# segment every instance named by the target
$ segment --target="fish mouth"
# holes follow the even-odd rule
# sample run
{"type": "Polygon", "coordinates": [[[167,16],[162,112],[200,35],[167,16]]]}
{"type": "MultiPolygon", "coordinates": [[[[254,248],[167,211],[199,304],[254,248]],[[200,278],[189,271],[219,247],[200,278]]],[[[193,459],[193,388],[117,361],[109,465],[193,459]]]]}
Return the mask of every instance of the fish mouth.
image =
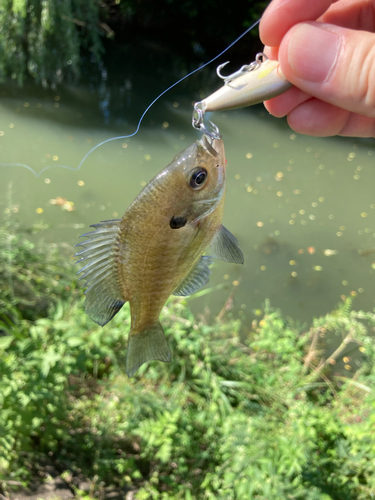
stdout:
{"type": "Polygon", "coordinates": [[[204,131],[204,135],[200,141],[203,147],[205,147],[215,158],[219,155],[220,148],[219,147],[217,151],[215,148],[217,141],[222,142],[222,138],[218,128],[214,123],[210,121],[211,127],[211,132],[206,129],[204,131]]]}

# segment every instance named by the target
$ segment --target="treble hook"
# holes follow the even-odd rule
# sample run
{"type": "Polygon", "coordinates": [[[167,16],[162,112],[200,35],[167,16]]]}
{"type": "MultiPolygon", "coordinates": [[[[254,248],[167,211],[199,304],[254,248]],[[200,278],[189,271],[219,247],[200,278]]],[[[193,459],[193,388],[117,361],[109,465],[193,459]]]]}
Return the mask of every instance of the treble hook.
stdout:
{"type": "Polygon", "coordinates": [[[255,60],[248,65],[243,65],[240,69],[233,73],[227,76],[221,75],[221,69],[227,65],[230,62],[228,61],[218,66],[216,70],[217,74],[220,78],[224,80],[224,84],[227,84],[245,73],[252,71],[258,68],[262,62],[267,62],[268,58],[264,53],[258,53],[255,60]]]}

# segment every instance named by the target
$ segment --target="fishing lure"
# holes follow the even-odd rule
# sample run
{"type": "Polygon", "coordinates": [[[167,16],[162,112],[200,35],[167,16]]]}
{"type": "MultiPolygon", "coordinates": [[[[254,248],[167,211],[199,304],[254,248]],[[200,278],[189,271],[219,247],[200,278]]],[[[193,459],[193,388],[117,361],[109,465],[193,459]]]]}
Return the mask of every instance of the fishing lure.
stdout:
{"type": "Polygon", "coordinates": [[[222,68],[227,65],[229,61],[222,64],[217,67],[217,73],[220,78],[224,80],[224,85],[215,92],[201,101],[195,103],[192,120],[192,124],[194,128],[203,132],[207,133],[204,124],[204,113],[212,111],[221,111],[239,108],[254,105],[277,96],[289,89],[293,85],[286,80],[280,69],[278,61],[270,60],[264,53],[258,53],[255,60],[248,65],[244,65],[237,71],[227,76],[223,76],[221,73],[222,68]]]}

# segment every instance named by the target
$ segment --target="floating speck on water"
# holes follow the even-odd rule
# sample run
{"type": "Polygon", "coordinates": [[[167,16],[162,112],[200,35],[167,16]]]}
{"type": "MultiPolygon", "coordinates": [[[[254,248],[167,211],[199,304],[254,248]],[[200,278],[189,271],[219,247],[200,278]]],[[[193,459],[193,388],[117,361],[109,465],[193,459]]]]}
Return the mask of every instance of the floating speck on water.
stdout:
{"type": "Polygon", "coordinates": [[[339,251],[330,249],[325,249],[323,252],[324,255],[329,257],[330,256],[337,255],[339,251]]]}
{"type": "Polygon", "coordinates": [[[303,254],[304,252],[304,250],[303,249],[299,249],[298,252],[299,254],[303,254]]]}
{"type": "Polygon", "coordinates": [[[311,220],[315,220],[316,218],[316,216],[311,214],[310,216],[309,214],[309,219],[311,220]]]}
{"type": "Polygon", "coordinates": [[[238,286],[239,285],[239,281],[237,280],[236,280],[232,282],[233,287],[234,286],[238,286]]]}
{"type": "Polygon", "coordinates": [[[288,163],[291,165],[294,163],[294,159],[289,159],[288,163]]]}
{"type": "Polygon", "coordinates": [[[100,205],[99,208],[99,210],[104,211],[106,207],[104,205],[100,205]]]}
{"type": "Polygon", "coordinates": [[[42,104],[41,103],[37,103],[36,106],[37,108],[41,108],[42,106],[42,104]]]}
{"type": "Polygon", "coordinates": [[[180,136],[180,140],[184,140],[185,139],[185,135],[181,134],[180,136]]]}
{"type": "Polygon", "coordinates": [[[341,237],[343,233],[340,231],[339,231],[335,234],[339,237],[341,237]]]}
{"type": "Polygon", "coordinates": [[[226,280],[228,280],[230,276],[227,274],[226,274],[222,277],[226,280]]]}
{"type": "Polygon", "coordinates": [[[236,174],[235,177],[236,180],[239,180],[240,179],[240,175],[238,174],[236,174]]]}
{"type": "Polygon", "coordinates": [[[313,206],[311,207],[315,207],[314,208],[318,206],[319,205],[315,202],[314,201],[311,205],[313,206]]]}
{"type": "Polygon", "coordinates": [[[262,182],[262,178],[259,176],[255,179],[259,182],[262,182]]]}
{"type": "Polygon", "coordinates": [[[144,157],[146,161],[147,159],[147,161],[151,160],[151,156],[148,154],[147,153],[144,157]]]}
{"type": "Polygon", "coordinates": [[[298,216],[294,213],[292,213],[291,216],[292,218],[296,218],[298,216]]]}
{"type": "Polygon", "coordinates": [[[314,154],[315,159],[316,158],[319,158],[320,157],[320,153],[318,152],[314,154]]]}
{"type": "Polygon", "coordinates": [[[173,107],[175,108],[179,107],[179,103],[177,102],[173,102],[173,107]]]}
{"type": "Polygon", "coordinates": [[[36,213],[40,214],[43,213],[43,208],[40,208],[40,207],[36,209],[36,213]]]}
{"type": "Polygon", "coordinates": [[[25,107],[29,107],[29,103],[27,102],[26,102],[22,105],[25,107]]]}
{"type": "Polygon", "coordinates": [[[357,292],[356,291],[352,291],[351,290],[350,295],[354,297],[357,296],[357,292]]]}
{"type": "Polygon", "coordinates": [[[122,143],[122,148],[124,148],[124,149],[128,147],[128,144],[126,143],[122,143]]]}
{"type": "Polygon", "coordinates": [[[169,127],[169,123],[165,121],[164,123],[163,121],[162,127],[163,129],[167,129],[169,127]]]}
{"type": "Polygon", "coordinates": [[[251,192],[253,189],[253,187],[251,186],[249,186],[246,188],[247,192],[251,192]]]}
{"type": "Polygon", "coordinates": [[[360,179],[360,175],[357,174],[352,177],[356,180],[359,180],[360,179]]]}
{"type": "Polygon", "coordinates": [[[343,231],[347,228],[345,226],[341,226],[338,228],[342,231],[343,231]]]}
{"type": "Polygon", "coordinates": [[[56,102],[52,105],[56,108],[60,107],[59,106],[59,103],[56,102]]]}
{"type": "Polygon", "coordinates": [[[11,129],[14,128],[14,124],[12,123],[10,123],[9,125],[9,129],[10,127],[11,129]]]}
{"type": "Polygon", "coordinates": [[[358,168],[355,170],[360,171],[363,169],[363,168],[364,167],[360,165],[356,167],[358,168]]]}
{"type": "Polygon", "coordinates": [[[77,182],[78,186],[82,186],[81,187],[85,185],[84,181],[80,180],[77,182]]]}
{"type": "Polygon", "coordinates": [[[361,215],[361,217],[365,218],[365,216],[366,218],[368,214],[366,212],[362,212],[361,215]]]}
{"type": "Polygon", "coordinates": [[[323,267],[318,265],[317,265],[312,268],[316,271],[322,271],[323,269],[323,267]]]}
{"type": "Polygon", "coordinates": [[[265,271],[266,270],[266,266],[263,265],[260,267],[261,271],[265,271]]]}
{"type": "Polygon", "coordinates": [[[325,166],[324,164],[320,164],[318,168],[321,170],[322,170],[326,167],[325,166]]]}
{"type": "Polygon", "coordinates": [[[277,230],[274,232],[275,236],[279,236],[280,235],[280,231],[278,230],[277,230]]]}
{"type": "Polygon", "coordinates": [[[273,143],[273,148],[278,148],[279,147],[279,143],[273,143]]]}
{"type": "Polygon", "coordinates": [[[275,178],[277,181],[281,181],[282,180],[284,175],[283,172],[277,172],[275,176],[275,178]]]}
{"type": "Polygon", "coordinates": [[[311,147],[307,147],[306,149],[306,153],[307,151],[308,153],[312,151],[312,148],[311,147]]]}
{"type": "Polygon", "coordinates": [[[300,189],[296,189],[292,191],[294,192],[292,193],[297,194],[301,194],[301,190],[300,189]]]}
{"type": "Polygon", "coordinates": [[[346,371],[347,370],[351,370],[351,366],[347,364],[345,366],[346,371]]]}
{"type": "Polygon", "coordinates": [[[291,274],[292,277],[297,277],[298,276],[297,272],[293,271],[291,274]]]}
{"type": "Polygon", "coordinates": [[[363,288],[359,288],[358,291],[360,293],[364,293],[364,289],[363,288]]]}
{"type": "Polygon", "coordinates": [[[295,220],[290,220],[289,223],[290,225],[294,225],[295,224],[295,220]]]}
{"type": "Polygon", "coordinates": [[[279,191],[277,191],[276,195],[279,197],[283,196],[283,192],[279,191]]]}
{"type": "Polygon", "coordinates": [[[358,230],[358,234],[361,235],[363,234],[363,230],[358,230]]]}
{"type": "Polygon", "coordinates": [[[330,219],[334,219],[335,216],[332,214],[331,214],[327,217],[330,219]]]}
{"type": "Polygon", "coordinates": [[[365,228],[365,233],[367,234],[371,232],[370,228],[365,228]]]}
{"type": "Polygon", "coordinates": [[[296,136],[295,134],[291,134],[290,136],[290,140],[295,140],[296,136]]]}
{"type": "Polygon", "coordinates": [[[306,214],[305,213],[305,210],[303,209],[302,209],[298,212],[302,215],[306,214]]]}
{"type": "Polygon", "coordinates": [[[146,186],[146,181],[143,180],[140,182],[141,186],[146,186]]]}
{"type": "Polygon", "coordinates": [[[51,158],[55,161],[59,160],[58,159],[58,156],[56,155],[55,155],[51,158]]]}
{"type": "Polygon", "coordinates": [[[249,159],[251,159],[253,157],[252,152],[251,154],[250,152],[246,154],[246,158],[249,159]]]}
{"type": "Polygon", "coordinates": [[[50,184],[51,182],[52,181],[48,178],[45,178],[44,181],[46,184],[50,184]]]}
{"type": "Polygon", "coordinates": [[[296,265],[296,261],[295,260],[291,260],[290,262],[289,260],[289,264],[292,266],[296,265]]]}
{"type": "Polygon", "coordinates": [[[4,136],[4,132],[2,131],[0,131],[0,136],[4,136]]]}
{"type": "Polygon", "coordinates": [[[118,217],[118,214],[115,210],[112,214],[113,217],[118,217]]]}
{"type": "Polygon", "coordinates": [[[354,158],[356,155],[356,153],[352,152],[348,154],[348,158],[354,158]]]}
{"type": "Polygon", "coordinates": [[[264,225],[264,223],[260,221],[259,221],[255,224],[259,227],[263,227],[264,225]]]}
{"type": "Polygon", "coordinates": [[[342,281],[342,285],[347,286],[348,285],[348,281],[344,280],[342,281]]]}
{"type": "Polygon", "coordinates": [[[308,253],[312,255],[315,254],[315,250],[316,251],[314,247],[311,246],[307,248],[308,253]]]}
{"type": "Polygon", "coordinates": [[[324,202],[324,197],[319,197],[318,200],[320,202],[324,202]]]}
{"type": "Polygon", "coordinates": [[[60,95],[59,97],[58,95],[54,97],[55,102],[56,101],[60,101],[61,97],[60,99],[60,95]]]}
{"type": "Polygon", "coordinates": [[[363,353],[367,351],[366,350],[365,347],[361,346],[360,348],[359,346],[359,351],[363,353]]]}

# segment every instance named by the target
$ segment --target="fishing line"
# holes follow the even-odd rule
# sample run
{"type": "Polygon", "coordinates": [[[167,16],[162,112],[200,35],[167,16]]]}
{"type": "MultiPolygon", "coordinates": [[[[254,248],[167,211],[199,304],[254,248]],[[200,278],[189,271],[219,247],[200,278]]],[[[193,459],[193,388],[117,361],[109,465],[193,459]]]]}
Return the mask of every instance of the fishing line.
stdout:
{"type": "Polygon", "coordinates": [[[42,173],[51,168],[64,168],[75,171],[79,171],[82,165],[89,155],[98,148],[107,143],[116,140],[130,138],[136,135],[146,114],[156,101],[170,90],[186,79],[207,66],[219,58],[255,27],[260,22],[260,18],[248,28],[228,46],[221,52],[209,61],[186,75],[174,83],[161,93],[150,103],[141,116],[137,126],[135,132],[129,135],[113,137],[101,142],[92,148],[84,157],[79,164],[77,168],[71,167],[64,165],[51,165],[44,168],[38,173],[31,167],[27,165],[18,163],[4,163],[0,162],[0,166],[20,166],[25,168],[33,173],[38,178],[42,173]]]}

